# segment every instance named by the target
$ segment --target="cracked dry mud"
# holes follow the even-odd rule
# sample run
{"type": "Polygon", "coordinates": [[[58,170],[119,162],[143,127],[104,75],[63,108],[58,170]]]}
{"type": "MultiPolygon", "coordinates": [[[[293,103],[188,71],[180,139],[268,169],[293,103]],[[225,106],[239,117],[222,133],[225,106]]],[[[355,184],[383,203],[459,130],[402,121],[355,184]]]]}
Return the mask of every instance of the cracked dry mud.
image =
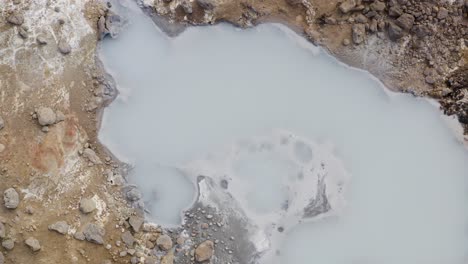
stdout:
{"type": "MultiPolygon", "coordinates": [[[[0,189],[3,201],[0,211],[0,263],[136,263],[188,263],[209,261],[216,257],[222,263],[245,263],[252,253],[249,246],[235,242],[243,233],[232,234],[233,230],[241,230],[242,223],[226,223],[222,213],[198,204],[185,213],[186,225],[173,229],[166,229],[144,222],[141,211],[130,206],[142,196],[133,186],[123,186],[126,166],[114,158],[96,139],[102,109],[116,97],[113,81],[105,72],[96,55],[98,41],[107,35],[115,36],[120,17],[109,10],[110,4],[102,1],[56,0],[0,0],[0,189]],[[234,248],[244,254],[231,255],[234,248]]],[[[382,81],[389,89],[437,99],[444,113],[456,116],[468,133],[468,1],[359,0],[329,1],[305,0],[269,0],[257,1],[239,0],[143,0],[139,5],[172,35],[189,26],[211,24],[225,21],[241,27],[249,27],[268,22],[281,22],[351,66],[367,70],[382,81]]]]}

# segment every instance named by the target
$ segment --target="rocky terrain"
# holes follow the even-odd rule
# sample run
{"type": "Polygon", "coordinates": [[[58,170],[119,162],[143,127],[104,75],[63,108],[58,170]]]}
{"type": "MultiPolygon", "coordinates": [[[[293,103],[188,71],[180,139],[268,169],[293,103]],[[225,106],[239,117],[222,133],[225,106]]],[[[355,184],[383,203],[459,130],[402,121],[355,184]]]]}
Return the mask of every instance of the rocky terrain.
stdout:
{"type": "MultiPolygon", "coordinates": [[[[96,56],[99,39],[116,34],[121,23],[120,17],[112,11],[112,4],[100,1],[58,0],[0,0],[0,188],[2,203],[0,207],[0,263],[245,263],[240,253],[249,254],[237,241],[243,232],[238,223],[226,224],[226,215],[196,203],[186,214],[186,223],[181,227],[169,230],[144,221],[142,210],[133,207],[142,197],[134,186],[125,185],[126,166],[114,158],[96,139],[102,108],[109,104],[117,94],[112,80],[105,72],[96,56]]],[[[391,89],[437,99],[446,115],[455,115],[468,133],[468,1],[354,0],[337,1],[289,0],[234,1],[226,0],[142,0],[141,6],[170,32],[175,33],[187,26],[211,24],[226,21],[241,27],[248,27],[267,22],[279,22],[289,26],[349,65],[368,70],[391,89]]]]}

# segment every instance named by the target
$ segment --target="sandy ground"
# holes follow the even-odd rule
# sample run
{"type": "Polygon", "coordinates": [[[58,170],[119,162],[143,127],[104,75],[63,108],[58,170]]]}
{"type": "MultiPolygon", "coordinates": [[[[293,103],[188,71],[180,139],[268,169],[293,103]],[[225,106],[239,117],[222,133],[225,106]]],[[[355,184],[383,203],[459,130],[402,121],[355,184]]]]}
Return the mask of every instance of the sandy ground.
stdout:
{"type": "MultiPolygon", "coordinates": [[[[0,206],[0,219],[6,231],[3,237],[0,229],[0,239],[5,245],[0,248],[5,263],[136,263],[190,263],[196,260],[197,253],[194,249],[205,240],[207,231],[198,232],[202,223],[194,223],[175,230],[163,230],[147,223],[140,227],[141,212],[131,208],[132,203],[139,203],[136,189],[121,184],[121,178],[125,173],[125,166],[113,158],[97,140],[97,130],[101,111],[116,95],[112,82],[105,73],[96,57],[96,49],[100,35],[112,30],[113,17],[105,2],[70,0],[0,0],[0,116],[4,121],[4,128],[0,130],[0,192],[13,187],[19,194],[19,205],[15,210],[0,206]],[[64,119],[45,126],[40,125],[36,112],[41,106],[64,114],[64,119]],[[80,241],[81,232],[91,223],[104,230],[91,233],[103,239],[103,245],[97,245],[94,235],[80,241]],[[69,227],[65,234],[49,231],[48,226],[58,221],[65,221],[69,227]],[[84,197],[93,199],[92,213],[83,213],[79,203],[84,197]],[[39,241],[41,249],[35,252],[24,243],[31,236],[39,241]],[[196,238],[193,243],[184,243],[188,235],[196,238]],[[14,243],[14,249],[7,249],[6,242],[14,243]]],[[[244,28],[272,21],[287,25],[349,65],[370,71],[390,89],[435,98],[440,101],[444,112],[450,115],[456,114],[463,125],[468,124],[468,42],[467,1],[445,3],[438,1],[359,1],[239,0],[171,0],[145,0],[139,3],[156,21],[176,24],[178,29],[185,26],[211,24],[226,21],[244,28]]],[[[210,255],[209,243],[200,248],[210,255]]]]}

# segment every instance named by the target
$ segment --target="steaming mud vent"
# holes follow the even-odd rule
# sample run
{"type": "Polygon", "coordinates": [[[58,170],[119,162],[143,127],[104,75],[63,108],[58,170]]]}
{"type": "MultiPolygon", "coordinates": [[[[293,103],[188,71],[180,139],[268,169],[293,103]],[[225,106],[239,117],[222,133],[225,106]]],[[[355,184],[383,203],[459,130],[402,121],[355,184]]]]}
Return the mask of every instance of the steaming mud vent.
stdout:
{"type": "MultiPolygon", "coordinates": [[[[119,158],[134,166],[128,180],[142,190],[144,203],[151,219],[166,226],[178,225],[183,221],[182,212],[194,203],[210,206],[232,218],[240,218],[247,222],[244,229],[231,231],[249,235],[236,239],[236,243],[252,243],[254,254],[247,262],[274,263],[369,264],[467,264],[467,190],[468,155],[437,108],[429,102],[407,95],[389,93],[369,74],[344,66],[291,31],[277,25],[262,25],[252,29],[240,30],[227,25],[190,28],[175,38],[167,37],[144,15],[134,10],[126,10],[130,23],[116,40],[104,40],[101,49],[101,59],[118,84],[120,95],[105,112],[100,138],[119,158]]],[[[249,254],[234,251],[240,258],[249,254]]]]}

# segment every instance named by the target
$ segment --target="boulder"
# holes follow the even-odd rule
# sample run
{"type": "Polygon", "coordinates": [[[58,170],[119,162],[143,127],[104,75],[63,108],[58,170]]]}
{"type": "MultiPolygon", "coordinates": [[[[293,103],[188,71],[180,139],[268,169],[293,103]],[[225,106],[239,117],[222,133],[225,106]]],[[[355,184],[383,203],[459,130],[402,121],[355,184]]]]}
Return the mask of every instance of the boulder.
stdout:
{"type": "Polygon", "coordinates": [[[93,199],[83,198],[82,198],[80,202],[80,203],[79,207],[81,212],[85,214],[88,214],[92,212],[96,209],[96,204],[94,200],[93,199]]]}
{"type": "Polygon", "coordinates": [[[381,12],[385,10],[386,6],[387,5],[383,2],[379,1],[376,1],[371,4],[370,5],[370,9],[377,12],[381,12]]]}
{"type": "Polygon", "coordinates": [[[413,27],[415,20],[414,16],[413,16],[409,14],[403,14],[396,20],[396,24],[400,27],[405,30],[409,30],[413,27]]]}
{"type": "Polygon", "coordinates": [[[105,235],[105,230],[101,227],[97,225],[92,223],[88,223],[85,227],[83,231],[83,234],[86,240],[93,243],[102,245],[104,242],[103,238],[101,237],[105,235]]]}
{"type": "Polygon", "coordinates": [[[195,250],[195,258],[197,262],[204,262],[210,260],[214,253],[214,244],[212,241],[208,240],[200,244],[195,250]]]}
{"type": "Polygon", "coordinates": [[[130,225],[135,232],[139,232],[140,229],[144,221],[144,218],[139,216],[131,216],[128,221],[130,225]]]}
{"type": "Polygon", "coordinates": [[[2,246],[7,250],[12,250],[14,247],[14,241],[11,239],[6,239],[8,240],[4,240],[2,243],[2,246]]]}
{"type": "Polygon", "coordinates": [[[54,231],[60,234],[67,234],[69,229],[69,225],[64,221],[59,221],[55,223],[48,226],[48,229],[52,231],[54,231]]]}
{"type": "Polygon", "coordinates": [[[70,52],[71,54],[71,47],[70,45],[66,40],[62,39],[58,42],[58,48],[59,52],[65,55],[69,54],[70,52]]]}
{"type": "Polygon", "coordinates": [[[87,148],[83,150],[83,156],[88,159],[91,163],[96,164],[94,165],[102,164],[102,162],[95,152],[95,151],[89,148],[87,148]]]}
{"type": "Polygon", "coordinates": [[[29,238],[25,240],[25,244],[34,252],[36,252],[40,250],[41,248],[39,241],[33,237],[29,237],[29,238]]]}
{"type": "Polygon", "coordinates": [[[24,16],[21,14],[16,12],[14,13],[13,13],[7,17],[7,22],[14,25],[22,25],[24,22],[24,16]]]}
{"type": "Polygon", "coordinates": [[[135,241],[135,240],[133,236],[130,232],[131,231],[125,231],[121,236],[122,241],[128,246],[126,247],[133,247],[133,245],[135,241]]]}
{"type": "Polygon", "coordinates": [[[357,5],[356,0],[346,0],[340,4],[339,7],[340,11],[343,13],[347,13],[353,10],[356,6],[357,5]]]}
{"type": "Polygon", "coordinates": [[[401,38],[404,34],[403,29],[396,25],[397,24],[391,23],[390,23],[388,28],[388,32],[389,38],[393,41],[395,41],[401,38]]]}
{"type": "Polygon", "coordinates": [[[157,246],[162,250],[166,250],[166,251],[171,249],[173,245],[173,243],[171,237],[165,234],[164,235],[160,235],[156,241],[157,246]]]}
{"type": "Polygon", "coordinates": [[[365,32],[365,25],[361,24],[354,24],[352,28],[352,37],[353,41],[355,44],[359,44],[363,42],[365,38],[366,33],[365,32]]]}
{"type": "Polygon", "coordinates": [[[40,108],[36,110],[37,118],[38,116],[38,121],[41,126],[46,126],[55,124],[56,120],[56,115],[54,111],[50,108],[46,107],[40,107],[40,108]]]}
{"type": "Polygon", "coordinates": [[[18,207],[19,203],[19,196],[15,189],[11,188],[10,188],[4,191],[4,204],[6,208],[11,209],[15,209],[18,207]]]}

